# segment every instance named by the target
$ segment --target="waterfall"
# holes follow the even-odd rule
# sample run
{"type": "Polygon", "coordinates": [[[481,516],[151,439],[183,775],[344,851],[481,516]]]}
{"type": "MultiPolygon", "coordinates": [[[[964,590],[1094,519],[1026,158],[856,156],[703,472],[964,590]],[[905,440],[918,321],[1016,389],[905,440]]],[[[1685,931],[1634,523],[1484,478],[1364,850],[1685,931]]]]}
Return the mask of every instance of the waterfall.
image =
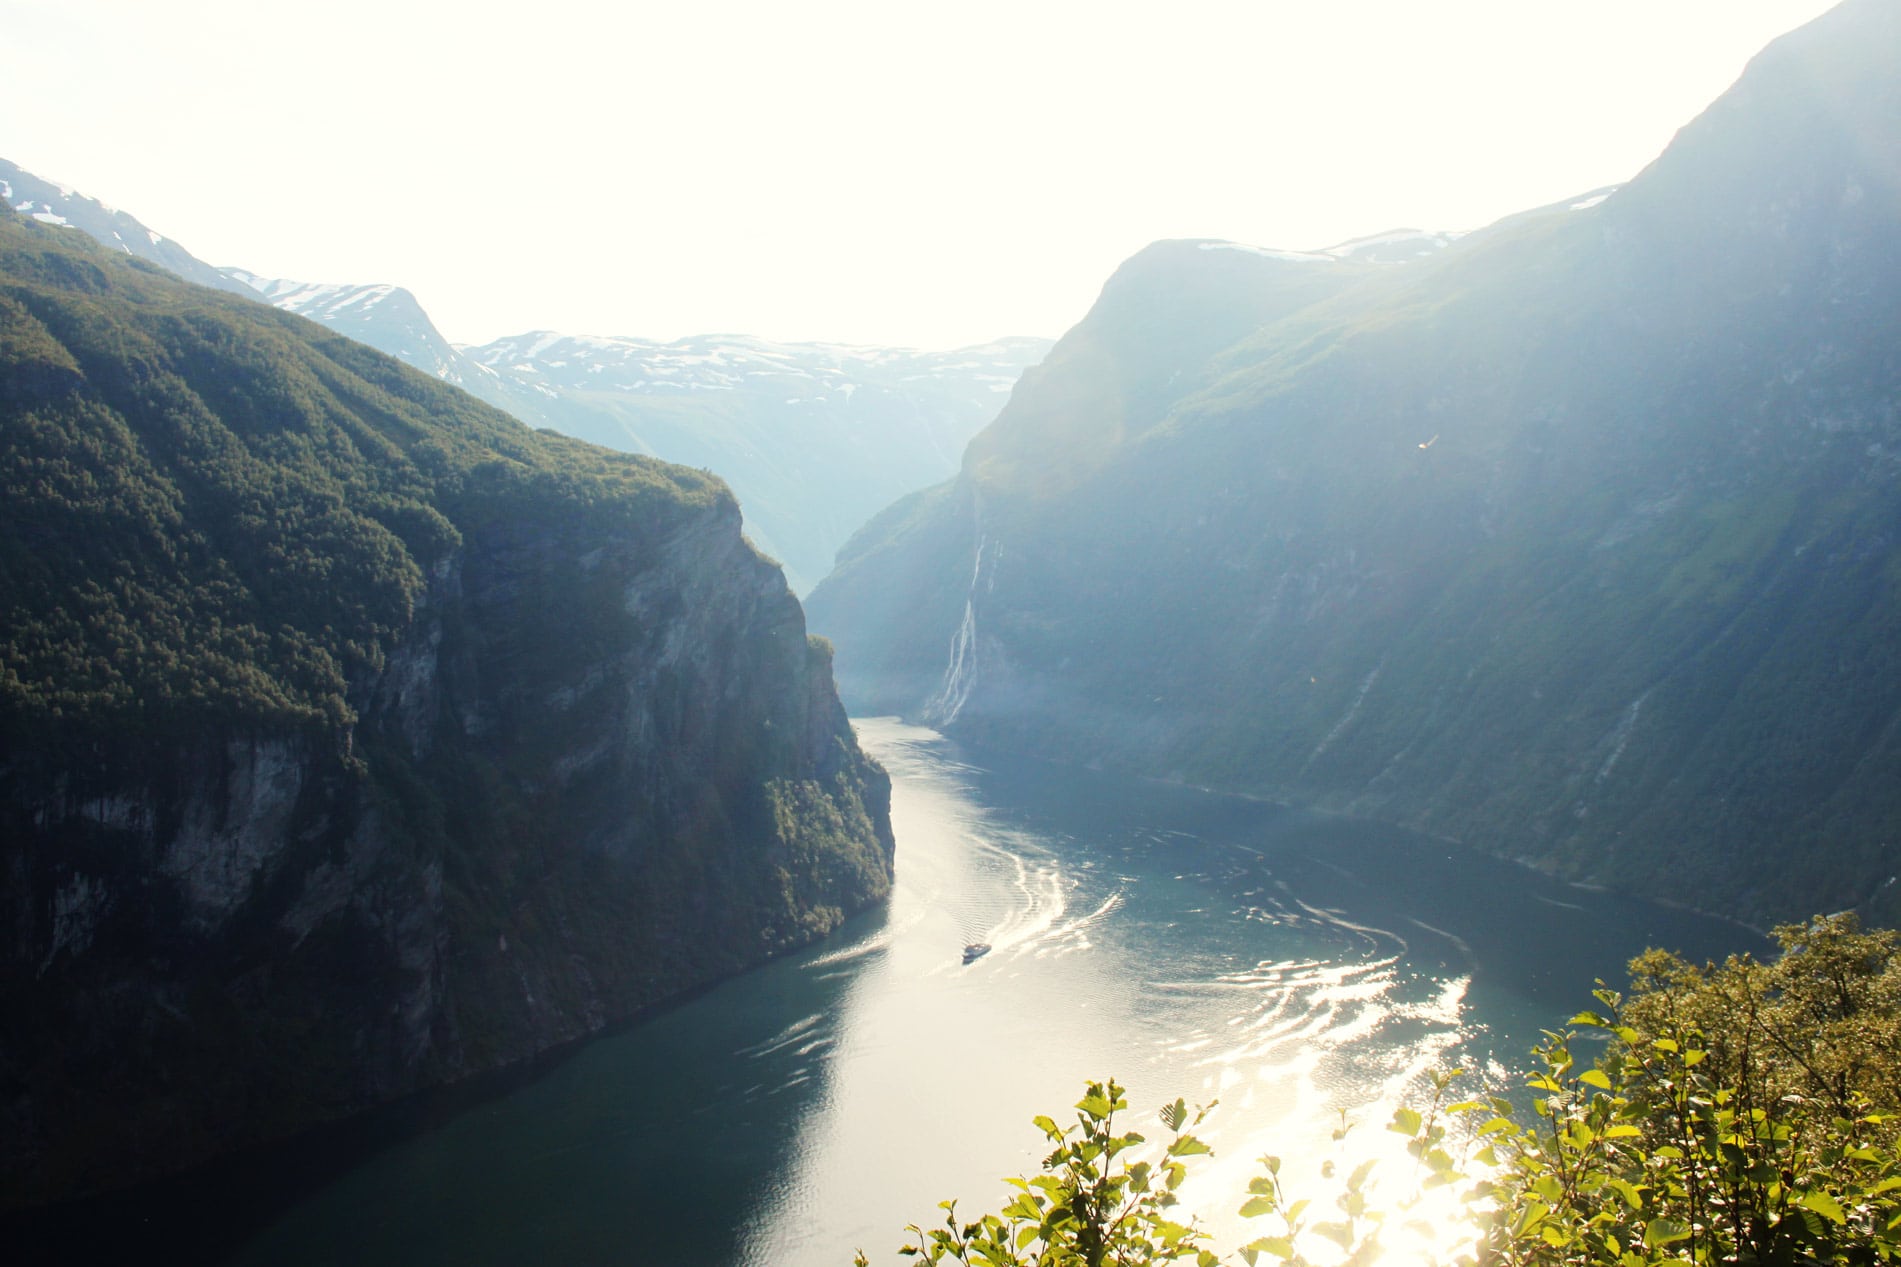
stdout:
{"type": "Polygon", "coordinates": [[[925,705],[924,716],[931,725],[940,726],[953,722],[968,700],[976,681],[977,659],[975,601],[987,538],[980,535],[974,559],[973,571],[962,620],[951,640],[946,671],[940,688],[925,705]]]}

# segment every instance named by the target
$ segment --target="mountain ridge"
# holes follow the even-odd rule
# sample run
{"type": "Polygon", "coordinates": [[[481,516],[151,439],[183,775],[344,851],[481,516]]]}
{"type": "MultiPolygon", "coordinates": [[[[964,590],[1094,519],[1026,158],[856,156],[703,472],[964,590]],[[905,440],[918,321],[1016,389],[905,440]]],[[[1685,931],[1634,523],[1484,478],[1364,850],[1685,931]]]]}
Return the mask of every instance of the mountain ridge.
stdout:
{"type": "Polygon", "coordinates": [[[835,551],[855,526],[892,498],[951,474],[964,441],[994,416],[1013,378],[1049,348],[1047,339],[1011,337],[943,352],[765,340],[743,335],[695,335],[672,341],[530,332],[475,346],[455,346],[440,333],[413,294],[399,285],[314,283],[266,278],[239,268],[214,268],[130,217],[0,159],[0,181],[46,222],[76,227],[108,247],[149,260],[193,281],[264,301],[318,322],[463,389],[531,426],[549,428],[611,447],[715,470],[737,491],[754,541],[780,560],[798,593],[831,568],[835,551]],[[556,344],[614,353],[597,361],[601,376],[561,382],[564,368],[539,354],[556,344]],[[717,350],[742,354],[777,371],[756,382],[721,369],[717,350]]]}

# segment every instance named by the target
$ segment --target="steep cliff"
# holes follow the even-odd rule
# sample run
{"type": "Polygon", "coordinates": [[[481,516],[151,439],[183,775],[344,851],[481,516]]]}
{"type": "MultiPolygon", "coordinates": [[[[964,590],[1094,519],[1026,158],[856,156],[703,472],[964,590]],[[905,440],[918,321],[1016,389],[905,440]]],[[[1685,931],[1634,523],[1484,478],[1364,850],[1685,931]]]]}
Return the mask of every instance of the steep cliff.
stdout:
{"type": "Polygon", "coordinates": [[[779,570],[745,543],[733,497],[711,477],[541,433],[302,319],[201,290],[9,214],[0,225],[0,942],[0,1204],[26,1204],[166,1170],[526,1057],[827,932],[889,891],[888,780],[858,749],[832,686],[829,648],[812,638],[779,570]]]}
{"type": "Polygon", "coordinates": [[[918,496],[868,525],[809,601],[814,627],[837,640],[847,699],[934,719],[965,737],[1376,816],[1465,840],[1572,875],[1763,921],[1858,905],[1888,919],[1901,912],[1901,603],[1895,559],[1901,524],[1901,10],[1886,0],[1854,0],[1765,50],[1734,87],[1629,185],[1514,217],[1423,259],[1343,276],[1326,260],[1256,262],[1213,243],[1162,243],[1135,257],[969,451],[956,483],[918,496]],[[1142,336],[1104,347],[1101,330],[1130,329],[1172,297],[1199,311],[1213,266],[1269,301],[1293,269],[1341,282],[1199,348],[1142,336]]]}

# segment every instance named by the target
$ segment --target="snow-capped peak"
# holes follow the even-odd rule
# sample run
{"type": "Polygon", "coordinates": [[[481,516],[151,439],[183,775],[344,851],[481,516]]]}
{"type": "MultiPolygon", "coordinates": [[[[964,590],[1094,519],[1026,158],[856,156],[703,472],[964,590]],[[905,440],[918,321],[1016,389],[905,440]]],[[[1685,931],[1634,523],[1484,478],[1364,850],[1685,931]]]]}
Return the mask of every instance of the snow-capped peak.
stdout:
{"type": "Polygon", "coordinates": [[[396,293],[399,288],[388,284],[369,285],[308,283],[293,280],[265,278],[238,268],[223,269],[224,274],[248,286],[274,306],[284,310],[309,315],[316,311],[332,315],[353,308],[366,311],[396,293]]]}

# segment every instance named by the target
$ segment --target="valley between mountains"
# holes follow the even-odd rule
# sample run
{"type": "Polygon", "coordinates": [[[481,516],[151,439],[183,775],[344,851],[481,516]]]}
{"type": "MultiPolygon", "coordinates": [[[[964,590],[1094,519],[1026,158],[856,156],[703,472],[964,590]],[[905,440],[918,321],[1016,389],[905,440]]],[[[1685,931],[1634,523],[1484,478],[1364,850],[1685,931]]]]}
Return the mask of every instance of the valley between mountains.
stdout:
{"type": "MultiPolygon", "coordinates": [[[[1207,912],[1182,885],[1234,884],[1225,928],[1299,927],[1301,956],[1374,944],[1370,979],[1449,1052],[1479,960],[1466,938],[1380,900],[1378,930],[1273,885],[1276,865],[1329,893],[1326,864],[1259,846],[1273,831],[1389,859],[1338,823],[1385,829],[1486,881],[1523,862],[1551,911],[1689,908],[1705,943],[1829,911],[1894,925],[1901,904],[1901,5],[1850,0],[1772,44],[1642,172],[1468,232],[1403,229],[1311,252],[1184,238],[1137,249],[1060,340],[1014,334],[951,351],[780,342],[731,333],[675,339],[531,331],[470,347],[450,343],[403,287],[285,280],[209,264],[126,213],[0,161],[0,1100],[0,1213],[67,1208],[546,1057],[759,970],[859,972],[922,925],[980,951],[941,998],[981,1011],[974,981],[1092,948],[1124,904],[1177,931],[1207,912]],[[859,744],[848,710],[917,781],[902,792],[947,809],[918,887],[905,898],[891,774],[859,744]],[[1102,825],[1103,781],[1152,793],[1203,836],[1102,825]],[[1101,828],[1071,869],[1035,788],[1060,768],[1085,790],[1049,818],[1101,828]],[[1025,815],[1004,831],[965,800],[979,784],[1025,815]],[[798,954],[842,933],[847,966],[798,954]],[[976,892],[1019,906],[964,910],[976,892]]],[[[1163,994],[1280,980],[1195,940],[1163,994]]],[[[842,985],[802,1016],[755,1010],[844,1048],[842,985]]],[[[1519,1026],[1531,986],[1496,1013],[1519,1026]]]]}

